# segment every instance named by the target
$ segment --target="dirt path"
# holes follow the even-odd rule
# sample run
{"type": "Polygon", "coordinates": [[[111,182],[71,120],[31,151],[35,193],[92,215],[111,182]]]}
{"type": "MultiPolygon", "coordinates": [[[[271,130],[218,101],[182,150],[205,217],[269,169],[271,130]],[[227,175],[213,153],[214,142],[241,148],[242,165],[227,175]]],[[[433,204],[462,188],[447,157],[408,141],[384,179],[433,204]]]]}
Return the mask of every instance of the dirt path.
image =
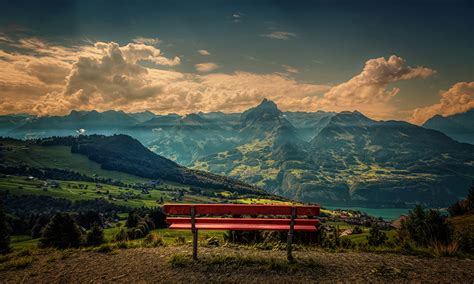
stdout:
{"type": "Polygon", "coordinates": [[[459,283],[472,283],[474,279],[474,260],[450,258],[426,258],[389,254],[353,253],[332,253],[311,251],[307,252],[295,252],[297,263],[290,265],[285,261],[285,251],[259,251],[247,249],[217,248],[199,248],[200,261],[194,262],[189,257],[190,247],[186,246],[173,247],[145,248],[118,250],[112,253],[76,252],[69,255],[62,252],[39,252],[35,254],[33,263],[28,268],[0,272],[0,283],[72,283],[127,282],[141,283],[150,282],[201,282],[205,283],[240,282],[244,283],[255,282],[273,283],[290,282],[298,283],[307,282],[332,282],[336,281],[363,282],[369,281],[374,282],[403,281],[459,283]]]}

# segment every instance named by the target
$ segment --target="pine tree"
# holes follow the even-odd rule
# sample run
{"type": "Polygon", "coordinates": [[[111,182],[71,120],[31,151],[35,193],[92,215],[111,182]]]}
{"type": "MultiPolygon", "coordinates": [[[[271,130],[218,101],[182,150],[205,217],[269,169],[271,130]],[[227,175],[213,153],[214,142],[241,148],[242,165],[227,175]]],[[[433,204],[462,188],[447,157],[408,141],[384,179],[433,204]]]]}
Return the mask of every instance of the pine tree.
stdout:
{"type": "Polygon", "coordinates": [[[57,213],[44,228],[40,242],[40,247],[54,247],[61,248],[78,247],[81,243],[82,234],[76,222],[72,219],[70,215],[65,213],[57,213]]]}
{"type": "Polygon", "coordinates": [[[8,253],[10,249],[9,244],[10,246],[10,229],[6,220],[6,217],[3,206],[3,201],[4,200],[0,199],[0,254],[8,253]]]}
{"type": "Polygon", "coordinates": [[[87,244],[90,245],[94,246],[102,244],[104,241],[104,233],[102,228],[96,223],[95,222],[92,226],[90,231],[88,231],[86,239],[87,244]]]}

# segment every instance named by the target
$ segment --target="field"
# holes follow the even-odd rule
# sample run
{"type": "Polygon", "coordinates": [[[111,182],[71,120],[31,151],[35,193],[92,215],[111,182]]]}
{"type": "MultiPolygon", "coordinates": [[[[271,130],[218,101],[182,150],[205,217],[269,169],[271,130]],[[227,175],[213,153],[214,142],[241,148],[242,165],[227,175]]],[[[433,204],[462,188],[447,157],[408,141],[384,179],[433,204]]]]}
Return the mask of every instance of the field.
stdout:
{"type": "Polygon", "coordinates": [[[130,189],[107,184],[77,181],[55,181],[59,187],[52,187],[48,182],[37,180],[30,180],[26,177],[16,176],[5,176],[0,179],[0,188],[3,190],[8,190],[10,194],[19,195],[43,195],[58,198],[63,198],[74,201],[79,200],[84,200],[105,199],[111,203],[131,207],[153,207],[159,205],[155,202],[162,197],[165,201],[169,201],[174,191],[180,187],[169,184],[162,185],[163,190],[150,190],[148,194],[143,194],[138,190],[130,189]],[[126,201],[121,196],[130,196],[126,201]]]}
{"type": "Polygon", "coordinates": [[[6,151],[2,151],[2,158],[6,164],[13,165],[27,165],[40,168],[54,168],[70,170],[72,169],[79,173],[90,176],[98,176],[128,183],[142,183],[150,180],[139,177],[116,171],[103,170],[98,163],[93,162],[83,155],[71,153],[70,147],[64,146],[50,146],[46,147],[34,145],[28,145],[23,142],[13,141],[6,141],[2,140],[2,145],[6,151]]]}

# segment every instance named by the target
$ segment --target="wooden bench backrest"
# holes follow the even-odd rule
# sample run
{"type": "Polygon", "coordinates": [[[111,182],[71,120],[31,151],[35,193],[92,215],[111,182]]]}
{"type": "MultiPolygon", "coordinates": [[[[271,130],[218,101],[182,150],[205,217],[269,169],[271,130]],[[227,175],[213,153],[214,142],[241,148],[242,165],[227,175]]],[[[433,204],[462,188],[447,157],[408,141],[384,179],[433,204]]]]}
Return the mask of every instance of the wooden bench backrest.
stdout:
{"type": "Polygon", "coordinates": [[[290,216],[292,213],[292,207],[296,208],[296,216],[310,216],[308,217],[318,216],[320,212],[320,207],[316,205],[306,206],[278,205],[257,205],[235,204],[165,204],[164,209],[165,213],[169,215],[191,215],[191,208],[194,207],[195,214],[200,215],[278,215],[290,216]]]}

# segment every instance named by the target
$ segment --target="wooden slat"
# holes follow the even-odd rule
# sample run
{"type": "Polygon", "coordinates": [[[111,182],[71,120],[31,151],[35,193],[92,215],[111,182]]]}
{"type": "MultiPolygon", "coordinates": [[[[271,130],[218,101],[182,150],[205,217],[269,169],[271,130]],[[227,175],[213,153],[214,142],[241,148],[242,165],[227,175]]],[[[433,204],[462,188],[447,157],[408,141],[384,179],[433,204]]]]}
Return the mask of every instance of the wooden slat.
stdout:
{"type": "MultiPolygon", "coordinates": [[[[284,215],[288,216],[291,215],[291,205],[264,205],[228,204],[168,204],[164,205],[165,212],[169,215],[190,215],[192,206],[196,207],[196,214],[223,215],[284,215]]],[[[320,207],[316,205],[312,206],[294,206],[297,208],[296,213],[297,216],[318,216],[320,212],[320,207]]]]}
{"type": "MultiPolygon", "coordinates": [[[[289,225],[291,220],[291,219],[264,218],[263,218],[195,218],[197,224],[210,223],[216,223],[239,224],[269,224],[289,225]]],[[[191,218],[173,217],[167,217],[165,221],[169,224],[191,224],[191,218]]],[[[295,219],[295,225],[309,225],[315,226],[320,223],[318,219],[295,219]]]]}
{"type": "MultiPolygon", "coordinates": [[[[197,223],[196,226],[198,230],[241,230],[245,231],[256,230],[267,230],[288,231],[290,227],[289,225],[264,224],[237,224],[215,223],[200,223],[202,224],[197,223]]],[[[317,231],[316,226],[304,225],[295,225],[294,228],[295,231],[317,231]]],[[[191,230],[191,224],[185,223],[177,223],[171,225],[169,229],[174,229],[191,230]]]]}

